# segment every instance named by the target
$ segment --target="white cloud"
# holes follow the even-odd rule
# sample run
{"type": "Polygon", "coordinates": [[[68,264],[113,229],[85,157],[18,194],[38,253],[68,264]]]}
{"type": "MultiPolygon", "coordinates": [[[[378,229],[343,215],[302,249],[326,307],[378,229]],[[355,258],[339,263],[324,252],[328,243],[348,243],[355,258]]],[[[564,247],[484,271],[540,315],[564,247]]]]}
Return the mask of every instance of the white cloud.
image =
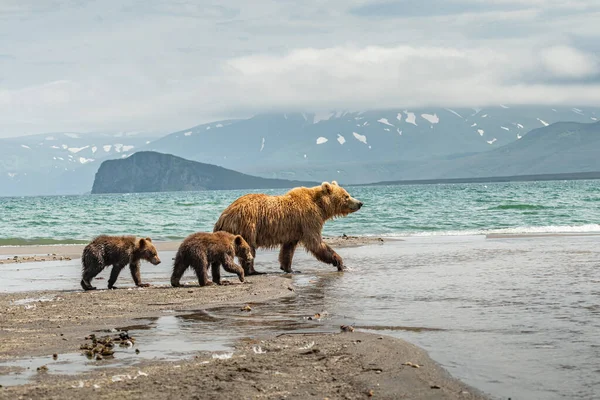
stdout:
{"type": "MultiPolygon", "coordinates": [[[[252,2],[206,0],[200,7],[196,1],[138,0],[107,0],[103,2],[6,0],[0,4],[0,136],[59,131],[114,130],[175,131],[222,118],[245,117],[253,113],[280,108],[327,109],[397,107],[401,109],[426,105],[462,106],[521,103],[547,103],[598,104],[600,93],[596,84],[577,83],[577,79],[593,77],[598,71],[598,62],[585,47],[573,42],[583,37],[587,43],[595,43],[600,37],[597,27],[598,1],[572,0],[567,3],[556,0],[491,0],[462,0],[453,3],[449,12],[409,17],[401,12],[384,18],[357,14],[351,10],[377,1],[356,0],[323,2],[308,0],[299,8],[296,3],[259,0],[252,2]],[[568,78],[568,83],[554,84],[552,78],[568,78]],[[530,76],[548,79],[531,82],[530,76]]],[[[441,0],[424,0],[423,7],[442,4],[441,0]]]]}
{"type": "Polygon", "coordinates": [[[586,53],[564,45],[550,47],[542,50],[540,54],[541,63],[545,69],[557,77],[564,78],[581,78],[595,75],[600,72],[598,59],[595,55],[586,53]]]}

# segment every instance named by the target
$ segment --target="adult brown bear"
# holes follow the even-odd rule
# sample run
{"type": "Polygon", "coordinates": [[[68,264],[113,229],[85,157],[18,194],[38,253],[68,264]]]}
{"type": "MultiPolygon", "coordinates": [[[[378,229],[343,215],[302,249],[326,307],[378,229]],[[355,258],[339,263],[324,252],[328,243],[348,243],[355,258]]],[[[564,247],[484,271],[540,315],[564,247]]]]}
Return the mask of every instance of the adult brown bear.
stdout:
{"type": "MultiPolygon", "coordinates": [[[[257,248],[272,248],[281,246],[279,257],[280,267],[283,271],[290,273],[294,251],[300,243],[320,261],[334,265],[341,272],[344,268],[343,260],[335,251],[322,240],[322,229],[325,222],[334,217],[345,216],[360,209],[363,203],[349,195],[347,191],[334,182],[325,182],[318,186],[310,188],[303,187],[295,188],[285,194],[277,196],[261,194],[248,194],[237,199],[223,212],[214,227],[214,231],[224,231],[240,235],[251,245],[253,257],[257,248]]],[[[246,276],[260,273],[254,270],[253,262],[244,267],[246,276]]]]}

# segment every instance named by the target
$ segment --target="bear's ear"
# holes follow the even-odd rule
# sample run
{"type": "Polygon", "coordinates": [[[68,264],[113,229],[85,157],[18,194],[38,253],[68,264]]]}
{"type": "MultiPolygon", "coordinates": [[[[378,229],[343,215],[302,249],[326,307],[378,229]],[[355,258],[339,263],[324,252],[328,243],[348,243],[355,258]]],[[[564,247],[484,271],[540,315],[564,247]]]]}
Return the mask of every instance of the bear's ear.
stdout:
{"type": "Polygon", "coordinates": [[[330,183],[326,182],[323,182],[321,186],[322,189],[324,193],[329,194],[331,194],[333,190],[333,189],[330,183]]]}
{"type": "Polygon", "coordinates": [[[143,248],[146,247],[147,243],[146,240],[148,239],[141,238],[139,241],[139,246],[141,250],[143,248]]]}
{"type": "Polygon", "coordinates": [[[244,239],[240,235],[236,235],[236,236],[234,240],[234,244],[237,246],[241,246],[243,242],[244,239]]]}
{"type": "Polygon", "coordinates": [[[152,242],[151,238],[147,237],[144,239],[149,242],[152,242]]]}
{"type": "Polygon", "coordinates": [[[335,186],[339,186],[337,182],[337,180],[336,182],[335,180],[330,183],[335,186]]]}

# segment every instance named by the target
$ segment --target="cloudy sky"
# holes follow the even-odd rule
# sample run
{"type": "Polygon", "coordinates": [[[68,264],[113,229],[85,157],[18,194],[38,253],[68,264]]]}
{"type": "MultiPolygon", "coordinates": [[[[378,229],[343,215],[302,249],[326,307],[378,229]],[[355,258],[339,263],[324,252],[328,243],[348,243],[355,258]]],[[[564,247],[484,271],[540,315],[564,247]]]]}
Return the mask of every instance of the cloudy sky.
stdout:
{"type": "Polygon", "coordinates": [[[541,104],[600,105],[600,0],[411,0],[390,1],[340,0],[259,0],[201,1],[175,0],[0,0],[0,137],[57,131],[138,131],[167,133],[217,119],[248,116],[256,112],[280,110],[314,110],[433,106],[480,106],[502,104],[541,104]]]}

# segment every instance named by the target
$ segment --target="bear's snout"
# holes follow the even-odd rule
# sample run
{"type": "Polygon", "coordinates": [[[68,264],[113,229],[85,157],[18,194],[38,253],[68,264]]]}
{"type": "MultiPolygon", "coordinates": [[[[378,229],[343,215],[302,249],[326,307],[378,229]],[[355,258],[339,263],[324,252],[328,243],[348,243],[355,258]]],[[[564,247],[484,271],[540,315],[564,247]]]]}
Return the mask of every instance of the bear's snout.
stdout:
{"type": "Polygon", "coordinates": [[[151,262],[153,265],[157,265],[161,263],[161,261],[158,257],[154,257],[151,262]]]}
{"type": "Polygon", "coordinates": [[[363,202],[359,201],[357,205],[358,210],[359,209],[362,208],[363,204],[363,202]]]}

